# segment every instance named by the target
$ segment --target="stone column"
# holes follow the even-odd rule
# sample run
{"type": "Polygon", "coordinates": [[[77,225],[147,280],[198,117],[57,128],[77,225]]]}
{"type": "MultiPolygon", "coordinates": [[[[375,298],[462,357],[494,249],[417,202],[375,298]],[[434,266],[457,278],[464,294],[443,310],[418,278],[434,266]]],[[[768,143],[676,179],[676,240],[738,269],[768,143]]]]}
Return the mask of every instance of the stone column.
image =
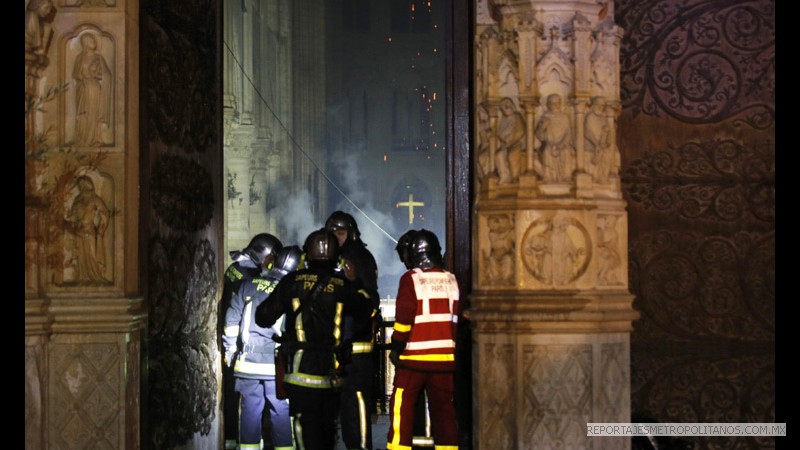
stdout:
{"type": "Polygon", "coordinates": [[[613,3],[602,0],[569,1],[487,0],[489,8],[478,8],[476,48],[480,54],[484,97],[476,97],[476,105],[489,105],[502,83],[515,80],[532,138],[526,144],[528,173],[515,184],[500,186],[490,183],[476,195],[473,267],[474,278],[469,317],[473,326],[473,391],[474,449],[540,449],[557,448],[630,449],[630,437],[587,437],[587,422],[630,422],[630,330],[639,313],[632,309],[633,297],[628,290],[626,205],[619,192],[597,184],[584,171],[582,127],[587,98],[600,95],[611,103],[619,101],[605,85],[601,86],[592,79],[597,53],[591,51],[601,30],[609,27],[607,17],[613,17],[613,3]],[[547,114],[545,98],[556,93],[563,99],[562,114],[547,114]],[[537,133],[548,115],[559,126],[549,133],[537,133]],[[504,45],[489,45],[491,36],[505,35],[517,38],[504,40],[504,45]]]}

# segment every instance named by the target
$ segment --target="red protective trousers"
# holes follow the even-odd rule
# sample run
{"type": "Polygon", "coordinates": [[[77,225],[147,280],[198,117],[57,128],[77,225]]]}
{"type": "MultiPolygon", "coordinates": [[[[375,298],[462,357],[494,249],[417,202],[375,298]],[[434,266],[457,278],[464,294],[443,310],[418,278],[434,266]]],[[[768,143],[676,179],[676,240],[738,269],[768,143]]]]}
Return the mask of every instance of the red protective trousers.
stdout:
{"type": "Polygon", "coordinates": [[[458,450],[458,440],[457,423],[453,401],[454,385],[454,372],[428,372],[409,370],[398,367],[395,372],[394,387],[390,404],[390,425],[387,438],[387,450],[412,450],[415,405],[422,393],[423,389],[427,391],[431,421],[431,428],[436,449],[449,450],[458,450]]]}

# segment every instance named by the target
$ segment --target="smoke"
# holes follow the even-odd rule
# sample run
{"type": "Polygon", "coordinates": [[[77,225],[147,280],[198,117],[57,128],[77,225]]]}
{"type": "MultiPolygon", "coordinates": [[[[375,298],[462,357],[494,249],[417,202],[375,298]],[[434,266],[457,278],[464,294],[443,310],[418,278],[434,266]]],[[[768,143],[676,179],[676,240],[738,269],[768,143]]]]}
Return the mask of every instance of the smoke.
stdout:
{"type": "Polygon", "coordinates": [[[330,173],[324,174],[331,180],[327,190],[335,193],[335,200],[330,202],[323,199],[322,203],[334,205],[319,218],[315,218],[313,212],[320,199],[316,199],[305,185],[293,190],[286,181],[274,183],[270,190],[270,195],[280,199],[269,213],[275,217],[279,236],[284,245],[298,245],[302,247],[306,237],[312,232],[322,227],[328,216],[336,210],[345,211],[353,216],[361,234],[361,239],[375,258],[379,273],[378,283],[379,295],[383,298],[396,296],[400,276],[406,271],[405,267],[399,259],[395,249],[397,239],[405,230],[400,231],[396,230],[390,211],[385,212],[377,208],[372,189],[365,188],[368,182],[363,176],[369,170],[362,167],[362,163],[357,154],[344,152],[331,159],[335,162],[330,173]]]}

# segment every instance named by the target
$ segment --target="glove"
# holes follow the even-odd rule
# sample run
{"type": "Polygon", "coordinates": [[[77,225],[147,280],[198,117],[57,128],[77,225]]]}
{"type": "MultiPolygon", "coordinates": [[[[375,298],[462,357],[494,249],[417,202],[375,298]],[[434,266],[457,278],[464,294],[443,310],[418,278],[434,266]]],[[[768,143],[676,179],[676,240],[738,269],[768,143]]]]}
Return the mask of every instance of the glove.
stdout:
{"type": "Polygon", "coordinates": [[[225,352],[224,363],[228,368],[232,368],[235,360],[235,351],[225,352]]]}
{"type": "Polygon", "coordinates": [[[397,351],[393,350],[391,350],[389,354],[389,359],[392,364],[396,367],[400,365],[399,355],[397,351]]]}
{"type": "Polygon", "coordinates": [[[343,261],[343,270],[345,275],[347,279],[351,281],[355,281],[357,277],[357,273],[355,265],[349,260],[345,259],[343,261]]]}

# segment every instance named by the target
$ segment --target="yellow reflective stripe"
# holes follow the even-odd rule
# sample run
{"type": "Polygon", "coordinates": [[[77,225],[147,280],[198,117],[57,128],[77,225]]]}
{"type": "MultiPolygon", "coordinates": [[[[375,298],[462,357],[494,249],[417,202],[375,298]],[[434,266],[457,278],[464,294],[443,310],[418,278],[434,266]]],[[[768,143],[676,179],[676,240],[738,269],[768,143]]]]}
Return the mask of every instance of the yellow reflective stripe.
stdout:
{"type": "Polygon", "coordinates": [[[402,324],[398,322],[395,322],[393,329],[394,331],[401,332],[407,332],[411,330],[411,325],[402,324]]]}
{"type": "Polygon", "coordinates": [[[224,331],[225,336],[230,337],[234,337],[238,336],[239,332],[239,325],[234,325],[230,326],[225,326],[224,331]]]}
{"type": "Polygon", "coordinates": [[[278,447],[274,447],[274,450],[294,450],[294,447],[292,446],[280,446],[278,447]]]}
{"type": "Polygon", "coordinates": [[[254,444],[245,444],[241,443],[239,444],[239,448],[240,450],[253,449],[258,449],[260,450],[261,446],[261,444],[260,443],[254,444]]]}
{"type": "Polygon", "coordinates": [[[257,363],[245,361],[243,360],[243,356],[237,360],[234,367],[234,371],[240,373],[262,375],[270,375],[274,376],[276,373],[274,364],[270,363],[257,363]]]}
{"type": "Polygon", "coordinates": [[[412,446],[406,446],[398,444],[387,443],[387,450],[412,450],[412,446]]]}
{"type": "Polygon", "coordinates": [[[392,441],[387,443],[387,449],[394,449],[411,450],[411,446],[401,446],[400,443],[401,408],[404,389],[402,388],[395,388],[393,395],[394,403],[394,407],[391,414],[392,420],[391,426],[393,431],[392,436],[392,441]]]}
{"type": "Polygon", "coordinates": [[[454,354],[434,354],[412,355],[405,355],[401,354],[398,359],[404,360],[427,361],[454,361],[454,354]]]}
{"type": "Polygon", "coordinates": [[[343,303],[337,301],[336,305],[336,309],[334,319],[334,334],[335,344],[338,345],[340,341],[341,337],[341,327],[342,319],[343,303]]]}
{"type": "Polygon", "coordinates": [[[457,446],[443,445],[437,445],[433,448],[435,448],[435,450],[457,450],[460,448],[456,445],[457,446]]]}
{"type": "Polygon", "coordinates": [[[370,298],[369,294],[366,290],[362,289],[358,289],[357,292],[358,293],[362,294],[364,296],[368,299],[370,298]]]}
{"type": "Polygon", "coordinates": [[[355,353],[367,353],[372,351],[373,349],[373,343],[371,342],[354,342],[352,345],[352,352],[355,353]]]}
{"type": "Polygon", "coordinates": [[[362,393],[361,391],[357,391],[356,393],[359,415],[359,428],[360,444],[359,448],[366,449],[367,447],[366,439],[367,431],[367,421],[368,417],[362,393]]]}
{"type": "Polygon", "coordinates": [[[326,376],[315,375],[300,373],[290,373],[285,375],[284,382],[295,385],[313,388],[332,388],[341,387],[343,380],[338,378],[335,382],[326,376]]]}

